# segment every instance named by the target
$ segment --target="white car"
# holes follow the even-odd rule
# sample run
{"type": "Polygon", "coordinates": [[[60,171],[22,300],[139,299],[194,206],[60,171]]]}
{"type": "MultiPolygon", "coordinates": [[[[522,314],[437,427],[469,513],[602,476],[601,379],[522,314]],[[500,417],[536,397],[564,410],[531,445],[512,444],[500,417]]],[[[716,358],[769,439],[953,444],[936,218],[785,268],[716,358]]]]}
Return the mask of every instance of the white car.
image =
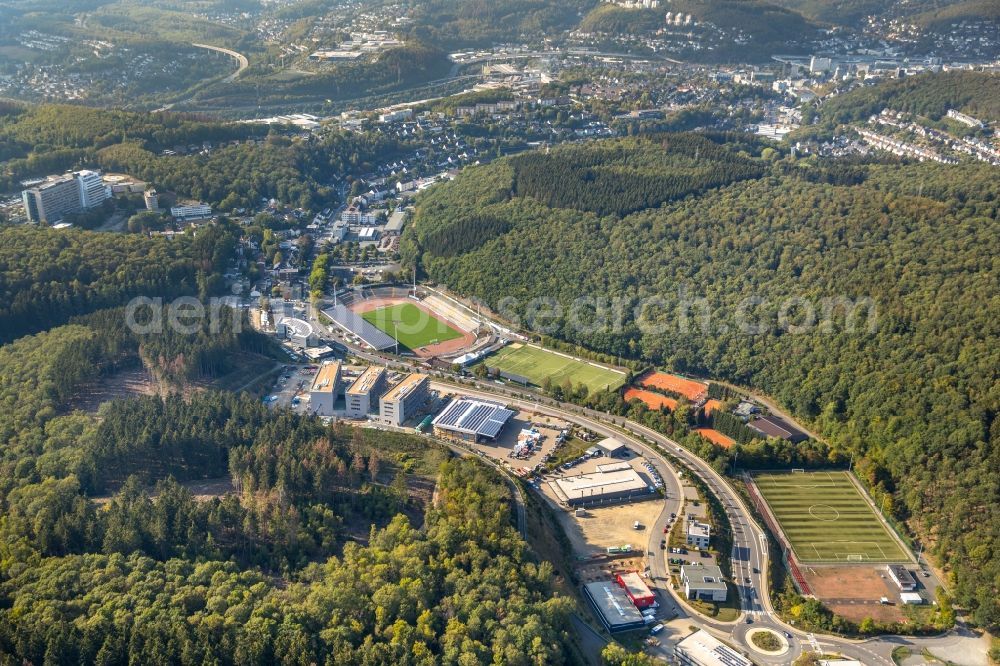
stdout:
{"type": "Polygon", "coordinates": [[[661,623],[660,623],[651,628],[650,633],[650,635],[654,635],[660,632],[664,627],[665,626],[661,623]]]}

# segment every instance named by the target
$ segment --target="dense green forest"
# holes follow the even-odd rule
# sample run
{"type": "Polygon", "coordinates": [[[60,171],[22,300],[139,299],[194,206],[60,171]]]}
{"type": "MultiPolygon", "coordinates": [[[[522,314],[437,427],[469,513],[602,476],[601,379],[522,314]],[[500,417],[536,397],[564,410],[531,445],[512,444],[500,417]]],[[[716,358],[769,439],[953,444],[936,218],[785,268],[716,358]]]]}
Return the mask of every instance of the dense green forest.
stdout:
{"type": "MultiPolygon", "coordinates": [[[[597,351],[742,383],[773,395],[828,439],[833,457],[856,453],[855,469],[878,496],[886,496],[892,516],[909,524],[950,573],[955,599],[984,624],[1000,622],[1000,535],[982,526],[1000,524],[1000,392],[995,369],[1000,366],[997,292],[1000,184],[990,166],[845,165],[805,159],[753,157],[752,147],[731,161],[761,170],[761,176],[682,196],[627,215],[591,211],[586,196],[574,207],[579,180],[577,160],[585,164],[597,147],[590,145],[533,156],[542,185],[533,189],[515,157],[471,170],[423,196],[400,251],[430,278],[482,300],[516,322],[597,351]]],[[[655,138],[606,142],[610,150],[631,150],[637,164],[649,165],[646,177],[688,177],[688,166],[671,167],[674,147],[685,142],[655,138]],[[658,163],[647,156],[658,148],[667,153],[658,163]]],[[[617,190],[605,188],[607,210],[633,211],[632,173],[625,173],[617,190]]]]}
{"type": "Polygon", "coordinates": [[[801,14],[762,0],[745,1],[739,0],[671,0],[670,9],[675,12],[690,13],[698,22],[708,22],[730,33],[738,31],[743,33],[750,39],[745,43],[726,43],[712,53],[696,52],[698,61],[731,62],[768,61],[774,53],[802,52],[809,48],[810,41],[819,35],[818,26],[804,18],[801,14]]]}
{"type": "Polygon", "coordinates": [[[192,295],[209,296],[221,288],[221,275],[234,257],[239,231],[229,226],[213,226],[169,240],[163,237],[149,238],[139,235],[113,235],[84,231],[63,232],[25,225],[0,227],[0,342],[6,342],[22,335],[47,329],[66,322],[73,316],[119,305],[136,296],[169,297],[192,295]]]}
{"type": "Polygon", "coordinates": [[[200,200],[224,211],[256,204],[264,197],[310,210],[326,205],[337,198],[330,179],[370,170],[375,160],[394,154],[399,148],[396,142],[378,135],[331,132],[318,141],[302,142],[255,125],[223,123],[185,114],[109,111],[59,105],[28,107],[9,103],[0,107],[0,191],[16,191],[22,179],[62,172],[76,167],[92,167],[123,172],[183,197],[200,200]],[[207,140],[214,148],[206,154],[161,155],[162,149],[200,145],[207,140]],[[243,141],[237,145],[226,143],[234,140],[243,141]]]}
{"type": "Polygon", "coordinates": [[[950,109],[957,109],[987,122],[1000,121],[1000,75],[981,72],[952,71],[948,72],[923,74],[898,80],[888,80],[869,86],[863,86],[845,94],[833,97],[825,101],[820,110],[820,118],[824,123],[835,124],[865,120],[885,108],[922,115],[938,121],[950,109]]]}
{"type": "Polygon", "coordinates": [[[528,38],[547,37],[574,26],[582,15],[598,3],[594,0],[422,0],[415,4],[411,34],[425,43],[438,45],[446,49],[481,47],[491,47],[498,43],[515,42],[528,38]]]}
{"type": "Polygon", "coordinates": [[[577,29],[583,32],[592,33],[629,34],[637,35],[654,33],[663,26],[663,15],[659,10],[636,8],[626,8],[611,4],[600,4],[584,17],[577,29]]]}
{"type": "Polygon", "coordinates": [[[130,332],[120,310],[101,310],[68,324],[0,346],[0,592],[0,651],[6,663],[221,663],[484,663],[547,664],[563,662],[569,601],[552,594],[550,566],[533,562],[511,522],[510,493],[496,475],[476,461],[450,461],[447,451],[409,435],[328,425],[315,418],[269,409],[250,395],[207,391],[116,399],[103,405],[96,416],[70,411],[77,388],[141,363],[168,376],[168,385],[181,386],[193,375],[224,371],[224,359],[236,352],[267,351],[263,336],[227,325],[215,333],[205,323],[195,334],[130,332]],[[233,492],[198,500],[180,482],[216,476],[232,478],[233,492]],[[415,501],[407,486],[416,476],[438,482],[432,505],[415,501]]]}

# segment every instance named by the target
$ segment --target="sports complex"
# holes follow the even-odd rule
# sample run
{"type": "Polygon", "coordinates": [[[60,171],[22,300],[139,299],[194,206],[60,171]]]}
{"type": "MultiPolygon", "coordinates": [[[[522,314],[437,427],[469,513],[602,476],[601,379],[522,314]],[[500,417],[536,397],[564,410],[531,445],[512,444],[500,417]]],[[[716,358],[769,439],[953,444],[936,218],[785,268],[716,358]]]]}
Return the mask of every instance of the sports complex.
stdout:
{"type": "Polygon", "coordinates": [[[532,345],[520,343],[512,343],[489,357],[485,363],[490,370],[501,372],[502,376],[515,381],[541,386],[546,378],[555,386],[562,385],[568,378],[574,385],[585,384],[590,392],[616,389],[625,382],[626,374],[608,367],[573,358],[563,354],[532,345]]]}
{"type": "Polygon", "coordinates": [[[790,472],[753,474],[752,482],[800,564],[900,563],[914,561],[908,550],[878,514],[848,471],[820,471],[814,472],[794,471],[790,472]]]}
{"type": "Polygon", "coordinates": [[[387,287],[362,290],[342,296],[338,303],[324,312],[336,325],[378,351],[394,349],[398,341],[400,352],[410,352],[419,357],[441,357],[457,355],[488,339],[478,339],[479,322],[442,298],[433,294],[422,294],[415,298],[409,289],[387,287]]]}

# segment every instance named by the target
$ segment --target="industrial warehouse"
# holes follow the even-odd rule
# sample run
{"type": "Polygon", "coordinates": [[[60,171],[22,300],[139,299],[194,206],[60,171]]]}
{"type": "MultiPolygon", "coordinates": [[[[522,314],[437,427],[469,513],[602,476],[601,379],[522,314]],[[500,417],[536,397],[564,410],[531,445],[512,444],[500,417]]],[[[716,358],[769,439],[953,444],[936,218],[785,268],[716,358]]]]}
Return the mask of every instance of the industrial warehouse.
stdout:
{"type": "Polygon", "coordinates": [[[432,421],[435,434],[471,442],[479,442],[484,440],[495,441],[506,423],[516,414],[501,403],[464,397],[458,397],[453,399],[441,413],[432,421]]]}
{"type": "Polygon", "coordinates": [[[618,469],[616,465],[614,471],[597,471],[556,479],[549,484],[560,503],[569,506],[588,506],[617,503],[649,498],[656,491],[630,466],[626,469],[618,469]]]}
{"type": "Polygon", "coordinates": [[[614,582],[608,581],[599,581],[587,584],[583,586],[584,593],[597,612],[597,616],[608,631],[612,633],[637,629],[643,627],[646,623],[641,611],[634,605],[624,590],[614,582]]]}

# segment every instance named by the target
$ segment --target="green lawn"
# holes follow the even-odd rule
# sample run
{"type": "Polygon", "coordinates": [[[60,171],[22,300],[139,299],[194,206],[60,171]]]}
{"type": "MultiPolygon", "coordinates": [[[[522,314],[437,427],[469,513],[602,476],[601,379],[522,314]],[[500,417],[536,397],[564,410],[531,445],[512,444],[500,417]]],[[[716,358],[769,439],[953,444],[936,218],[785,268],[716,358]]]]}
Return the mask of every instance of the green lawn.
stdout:
{"type": "Polygon", "coordinates": [[[607,389],[614,390],[625,382],[625,374],[605,367],[574,359],[536,347],[527,345],[511,344],[484,361],[489,368],[495,368],[527,378],[534,385],[540,386],[547,376],[554,385],[561,385],[568,377],[574,385],[585,384],[591,392],[607,389]]]}
{"type": "Polygon", "coordinates": [[[897,562],[909,562],[911,558],[873,509],[865,497],[846,472],[824,472],[758,474],[753,478],[761,494],[770,507],[799,561],[804,563],[897,562]]]}
{"type": "Polygon", "coordinates": [[[410,303],[398,303],[394,305],[380,308],[363,313],[362,317],[369,323],[391,336],[398,335],[398,342],[412,351],[428,345],[462,337],[461,333],[442,321],[434,317],[427,312],[410,303]],[[394,333],[394,321],[398,323],[394,333]]]}

